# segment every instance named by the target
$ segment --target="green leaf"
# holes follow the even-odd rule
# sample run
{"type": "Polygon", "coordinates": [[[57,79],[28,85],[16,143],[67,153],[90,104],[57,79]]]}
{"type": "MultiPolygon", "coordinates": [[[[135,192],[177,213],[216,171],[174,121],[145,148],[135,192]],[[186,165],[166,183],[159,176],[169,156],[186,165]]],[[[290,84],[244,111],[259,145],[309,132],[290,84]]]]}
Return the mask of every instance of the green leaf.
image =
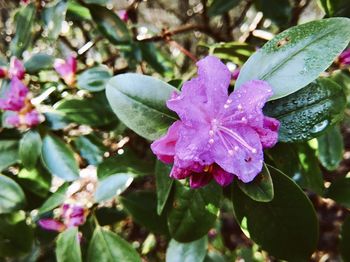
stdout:
{"type": "Polygon", "coordinates": [[[66,15],[68,20],[91,20],[92,18],[89,9],[81,5],[74,1],[68,1],[67,13],[66,15]]]}
{"type": "Polygon", "coordinates": [[[167,129],[176,119],[175,115],[167,108],[165,103],[176,89],[168,84],[158,79],[148,76],[132,73],[128,73],[115,76],[108,82],[106,90],[107,98],[113,110],[120,120],[127,126],[141,136],[147,139],[154,140],[158,138],[165,133],[167,129]]]}
{"type": "Polygon", "coordinates": [[[80,136],[74,139],[74,144],[77,149],[82,157],[87,160],[88,163],[92,165],[97,165],[102,162],[103,158],[103,155],[105,151],[102,142],[98,141],[96,137],[91,135],[87,135],[89,136],[80,136]]]}
{"type": "Polygon", "coordinates": [[[338,125],[331,128],[324,134],[317,139],[318,143],[318,153],[319,159],[322,165],[327,169],[331,171],[337,169],[343,157],[344,146],[343,139],[338,125]]]}
{"type": "Polygon", "coordinates": [[[66,197],[66,193],[68,189],[68,184],[66,183],[59,187],[57,191],[52,194],[44,203],[39,209],[39,211],[38,215],[41,215],[47,212],[52,210],[63,203],[65,201],[66,197]]]}
{"type": "Polygon", "coordinates": [[[15,37],[11,40],[10,49],[13,56],[21,57],[23,52],[27,49],[31,42],[32,36],[32,28],[35,20],[36,8],[34,2],[27,5],[23,5],[15,17],[16,26],[16,30],[15,37]]]}
{"type": "Polygon", "coordinates": [[[108,0],[83,0],[85,3],[90,4],[95,4],[104,5],[110,1],[108,0]]]}
{"type": "Polygon", "coordinates": [[[82,74],[78,75],[77,82],[77,86],[81,89],[87,90],[91,92],[95,92],[104,90],[107,82],[111,77],[111,74],[105,66],[99,66],[85,70],[82,74]]]}
{"type": "Polygon", "coordinates": [[[210,17],[214,16],[221,15],[229,11],[233,8],[239,4],[240,0],[214,0],[210,7],[208,9],[208,16],[210,17]]]}
{"type": "Polygon", "coordinates": [[[299,261],[307,260],[316,247],[318,239],[318,223],[315,211],[309,199],[295,183],[277,169],[269,166],[270,173],[274,184],[274,199],[266,203],[254,201],[239,190],[233,190],[233,202],[235,214],[238,221],[245,233],[250,234],[250,238],[270,254],[280,259],[299,261]]]}
{"type": "Polygon", "coordinates": [[[350,239],[350,216],[348,216],[344,222],[342,226],[341,233],[340,248],[340,252],[342,257],[345,262],[348,261],[350,261],[350,251],[349,247],[350,239]]]}
{"type": "Polygon", "coordinates": [[[72,99],[62,100],[54,106],[57,111],[64,113],[66,118],[70,120],[79,124],[83,124],[88,125],[95,127],[105,126],[118,121],[109,106],[105,96],[103,93],[96,93],[93,97],[82,99],[72,99]]]}
{"type": "Polygon", "coordinates": [[[264,108],[264,113],[271,117],[277,118],[281,124],[279,131],[279,141],[286,142],[293,142],[310,140],[310,139],[321,135],[329,127],[333,125],[342,119],[345,107],[346,101],[343,89],[332,80],[320,78],[303,89],[286,97],[267,103],[264,108]]]}
{"type": "Polygon", "coordinates": [[[331,18],[311,22],[293,27],[279,34],[267,43],[253,55],[249,59],[242,68],[236,83],[236,88],[238,88],[247,81],[255,79],[265,80],[272,86],[274,95],[269,99],[272,100],[286,96],[295,92],[304,87],[318,77],[320,73],[329,67],[333,61],[348,44],[350,40],[350,20],[346,18],[331,18]]]}
{"type": "Polygon", "coordinates": [[[23,165],[28,169],[30,169],[34,168],[41,153],[42,141],[40,135],[37,131],[31,130],[24,134],[24,135],[20,141],[19,146],[19,156],[21,160],[23,165]]]}
{"type": "Polygon", "coordinates": [[[21,169],[19,173],[18,174],[18,181],[22,187],[37,195],[41,197],[47,197],[48,194],[51,186],[51,179],[52,177],[44,167],[39,164],[34,168],[30,170],[24,169],[26,168],[21,169]]]}
{"type": "Polygon", "coordinates": [[[56,258],[57,262],[73,262],[71,261],[77,262],[82,261],[82,257],[81,253],[78,233],[78,229],[77,227],[73,227],[73,228],[68,229],[63,232],[59,234],[56,245],[56,258]]]}
{"type": "Polygon", "coordinates": [[[135,222],[143,226],[153,232],[161,234],[168,234],[168,231],[166,222],[166,218],[164,215],[160,217],[157,213],[157,201],[155,192],[141,191],[135,191],[137,192],[132,192],[126,195],[119,198],[123,206],[126,210],[132,217],[135,222]]]}
{"type": "Polygon", "coordinates": [[[333,199],[333,200],[342,205],[348,208],[350,208],[350,177],[346,177],[344,178],[340,178],[334,181],[331,185],[327,190],[325,194],[325,197],[333,199]]]}
{"type": "Polygon", "coordinates": [[[97,25],[101,33],[112,43],[117,45],[120,44],[125,44],[130,42],[131,38],[129,31],[124,22],[120,19],[118,15],[111,10],[101,6],[97,5],[92,5],[88,5],[88,7],[93,19],[97,25]]]}
{"type": "Polygon", "coordinates": [[[0,171],[4,170],[4,169],[13,164],[17,162],[19,157],[18,154],[18,141],[16,140],[0,140],[0,171]]]}
{"type": "Polygon", "coordinates": [[[25,201],[25,196],[23,191],[19,185],[14,181],[10,178],[6,176],[0,174],[0,189],[1,187],[0,194],[0,214],[7,213],[9,213],[20,209],[24,207],[25,201]]]}
{"type": "Polygon", "coordinates": [[[234,42],[226,42],[224,43],[217,43],[207,46],[210,50],[210,53],[218,57],[218,58],[230,61],[236,64],[242,65],[255,51],[255,47],[247,44],[246,43],[234,42]]]}
{"type": "Polygon", "coordinates": [[[74,154],[70,147],[57,137],[52,135],[46,135],[43,141],[42,152],[42,158],[43,162],[48,169],[52,174],[61,178],[67,181],[71,181],[76,180],[79,176],[79,168],[77,163],[74,157],[74,154]]]}
{"type": "Polygon", "coordinates": [[[159,216],[163,211],[165,207],[171,191],[174,180],[169,177],[170,172],[172,167],[163,163],[159,161],[156,162],[155,174],[156,178],[157,198],[157,212],[159,216]]]}
{"type": "Polygon", "coordinates": [[[205,236],[201,238],[192,242],[186,243],[180,243],[173,239],[169,242],[169,245],[166,252],[166,261],[169,262],[194,262],[192,261],[200,262],[204,261],[205,255],[206,257],[207,247],[208,241],[207,236],[205,236]]]}
{"type": "Polygon", "coordinates": [[[287,27],[290,20],[293,14],[292,15],[293,8],[289,0],[256,0],[255,3],[257,10],[263,12],[264,17],[270,19],[274,22],[279,26],[282,26],[287,27]]]}
{"type": "Polygon", "coordinates": [[[57,39],[61,32],[61,30],[62,24],[65,19],[67,8],[67,2],[68,1],[64,0],[62,1],[58,1],[55,4],[48,6],[45,7],[42,13],[42,15],[45,27],[46,33],[49,39],[53,40],[57,39]]]}
{"type": "MultiPolygon", "coordinates": [[[[0,215],[0,225],[1,223],[0,232],[0,257],[8,257],[17,257],[25,254],[31,251],[33,244],[33,230],[26,222],[26,218],[24,212],[13,213],[4,215],[0,215]]],[[[18,261],[16,258],[14,261],[18,261]]]]}
{"type": "Polygon", "coordinates": [[[176,240],[180,242],[190,242],[198,239],[205,235],[213,227],[218,215],[220,202],[222,195],[222,188],[213,182],[202,188],[195,190],[185,186],[176,181],[175,192],[172,207],[169,211],[168,216],[168,225],[171,236],[176,240]]]}
{"type": "Polygon", "coordinates": [[[249,183],[244,183],[241,181],[237,181],[238,187],[248,196],[252,199],[259,202],[268,202],[272,200],[274,196],[274,192],[272,180],[270,175],[269,168],[264,164],[262,172],[251,182],[249,183]]]}
{"type": "Polygon", "coordinates": [[[116,234],[110,231],[105,230],[100,227],[97,227],[94,232],[93,236],[88,249],[87,260],[89,262],[94,262],[98,261],[109,262],[121,261],[126,262],[141,262],[141,259],[133,247],[127,242],[121,238],[116,234]]]}
{"type": "Polygon", "coordinates": [[[337,16],[350,17],[350,6],[348,1],[346,0],[318,0],[318,2],[321,7],[325,12],[328,17],[337,16]]]}
{"type": "Polygon", "coordinates": [[[107,200],[108,200],[119,195],[123,192],[129,187],[133,180],[133,176],[129,174],[125,173],[119,173],[107,177],[99,181],[96,190],[94,197],[95,197],[96,202],[101,202],[107,200]]]}
{"type": "Polygon", "coordinates": [[[43,53],[39,53],[32,55],[24,64],[25,70],[30,74],[34,74],[38,73],[43,70],[47,69],[51,69],[53,66],[54,61],[54,57],[51,55],[50,55],[43,53]]]}

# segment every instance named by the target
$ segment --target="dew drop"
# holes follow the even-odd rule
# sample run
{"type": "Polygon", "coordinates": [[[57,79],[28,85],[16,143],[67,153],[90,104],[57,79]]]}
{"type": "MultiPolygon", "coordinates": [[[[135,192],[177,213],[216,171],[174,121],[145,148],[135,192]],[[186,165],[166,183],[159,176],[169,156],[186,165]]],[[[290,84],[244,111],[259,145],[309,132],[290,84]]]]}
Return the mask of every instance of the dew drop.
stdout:
{"type": "Polygon", "coordinates": [[[324,130],[328,125],[329,121],[327,119],[325,120],[324,120],[321,122],[313,126],[313,128],[311,130],[312,133],[318,133],[324,130]]]}
{"type": "Polygon", "coordinates": [[[214,139],[209,139],[209,144],[213,144],[214,143],[214,139]]]}
{"type": "Polygon", "coordinates": [[[228,150],[228,153],[231,157],[234,153],[234,151],[232,150],[228,150]]]}

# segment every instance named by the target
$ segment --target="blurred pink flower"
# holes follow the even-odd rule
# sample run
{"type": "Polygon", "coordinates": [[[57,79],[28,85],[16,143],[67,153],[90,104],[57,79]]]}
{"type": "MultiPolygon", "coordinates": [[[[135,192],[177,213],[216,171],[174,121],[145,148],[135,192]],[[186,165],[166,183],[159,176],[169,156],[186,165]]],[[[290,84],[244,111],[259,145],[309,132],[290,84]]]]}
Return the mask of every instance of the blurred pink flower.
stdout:
{"type": "Polygon", "coordinates": [[[26,128],[30,128],[36,126],[41,123],[43,116],[35,109],[30,110],[32,111],[26,112],[14,112],[10,115],[6,117],[5,122],[8,126],[20,128],[22,127],[26,128]]]}
{"type": "Polygon", "coordinates": [[[338,58],[338,63],[342,66],[346,66],[350,65],[350,48],[348,49],[347,49],[340,54],[338,58]]]}
{"type": "Polygon", "coordinates": [[[5,67],[0,67],[0,78],[3,78],[7,77],[8,71],[7,73],[7,68],[5,67]]]}
{"type": "Polygon", "coordinates": [[[76,78],[75,80],[77,68],[77,61],[75,57],[73,56],[69,56],[66,60],[58,59],[55,60],[54,64],[54,68],[56,71],[61,77],[65,82],[66,84],[70,86],[74,85],[76,78]]]}
{"type": "Polygon", "coordinates": [[[127,22],[129,18],[127,10],[119,10],[117,14],[118,14],[119,17],[122,21],[127,22]]]}
{"type": "Polygon", "coordinates": [[[15,57],[11,57],[10,64],[8,72],[9,78],[11,79],[15,77],[21,80],[25,79],[24,78],[25,73],[25,69],[23,64],[19,59],[15,57]]]}
{"type": "Polygon", "coordinates": [[[0,98],[0,109],[5,110],[16,111],[20,111],[24,106],[26,97],[29,91],[27,87],[16,77],[13,77],[10,84],[10,90],[5,94],[6,98],[0,98]]]}

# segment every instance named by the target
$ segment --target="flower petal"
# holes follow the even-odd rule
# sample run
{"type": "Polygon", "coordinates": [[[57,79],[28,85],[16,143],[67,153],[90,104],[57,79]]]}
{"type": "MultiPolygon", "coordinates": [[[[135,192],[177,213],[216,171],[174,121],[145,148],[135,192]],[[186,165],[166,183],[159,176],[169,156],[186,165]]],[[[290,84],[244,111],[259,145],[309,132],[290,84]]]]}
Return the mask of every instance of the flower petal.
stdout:
{"type": "Polygon", "coordinates": [[[14,57],[12,57],[10,61],[10,63],[9,72],[8,72],[11,79],[14,77],[16,77],[21,80],[25,79],[24,78],[25,73],[25,69],[23,64],[18,58],[14,57]]]}
{"type": "Polygon", "coordinates": [[[175,146],[178,139],[179,128],[181,127],[181,121],[176,121],[170,126],[166,135],[155,141],[151,144],[151,148],[154,154],[157,155],[158,159],[165,163],[173,163],[174,159],[175,151],[175,146]]]}
{"type": "Polygon", "coordinates": [[[65,230],[65,225],[62,223],[54,219],[40,219],[38,222],[39,225],[44,229],[48,230],[61,232],[65,230]]]}
{"type": "Polygon", "coordinates": [[[170,176],[172,178],[180,180],[180,179],[184,179],[192,174],[192,171],[188,170],[190,169],[185,169],[179,168],[174,165],[171,171],[170,176]]]}
{"type": "Polygon", "coordinates": [[[220,167],[218,166],[214,166],[213,169],[212,173],[213,177],[218,184],[225,187],[226,186],[232,183],[234,176],[234,175],[229,173],[225,171],[220,167]]]}
{"type": "Polygon", "coordinates": [[[29,91],[27,87],[16,77],[13,77],[10,84],[10,89],[5,96],[8,96],[4,99],[0,99],[0,109],[14,111],[20,111],[24,105],[25,100],[27,95],[29,91]]]}
{"type": "Polygon", "coordinates": [[[196,189],[194,188],[199,188],[204,186],[208,184],[212,179],[212,175],[210,173],[204,172],[202,173],[193,173],[190,177],[190,187],[196,189]]]}
{"type": "Polygon", "coordinates": [[[255,128],[258,133],[259,134],[261,143],[264,148],[270,148],[274,146],[278,141],[278,132],[280,124],[281,123],[277,120],[273,118],[267,117],[265,116],[263,120],[263,127],[259,128],[255,128]]]}

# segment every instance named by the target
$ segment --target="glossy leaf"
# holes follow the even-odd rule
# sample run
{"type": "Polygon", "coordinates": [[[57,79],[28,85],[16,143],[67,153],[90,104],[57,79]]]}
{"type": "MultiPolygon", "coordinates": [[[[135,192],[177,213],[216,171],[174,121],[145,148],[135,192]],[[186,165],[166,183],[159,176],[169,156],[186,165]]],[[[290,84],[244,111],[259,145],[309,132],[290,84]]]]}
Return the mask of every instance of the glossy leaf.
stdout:
{"type": "Polygon", "coordinates": [[[331,185],[327,190],[324,196],[332,199],[338,203],[348,208],[350,208],[350,177],[346,177],[344,178],[340,178],[334,181],[331,185]]]}
{"type": "Polygon", "coordinates": [[[0,214],[7,213],[9,213],[20,209],[24,207],[25,201],[25,196],[23,191],[21,188],[15,181],[8,177],[0,174],[0,189],[1,187],[0,194],[0,214]]]}
{"type": "Polygon", "coordinates": [[[111,77],[111,75],[107,68],[103,66],[99,66],[97,67],[91,68],[84,71],[82,74],[78,75],[77,82],[77,86],[81,89],[87,90],[91,92],[95,92],[104,90],[107,82],[111,77]]]}
{"type": "Polygon", "coordinates": [[[166,252],[166,261],[169,262],[194,262],[192,261],[200,262],[204,261],[205,255],[206,257],[207,247],[208,241],[207,236],[205,236],[201,238],[192,242],[186,243],[180,243],[173,239],[170,241],[166,252]]]}
{"type": "Polygon", "coordinates": [[[48,198],[47,199],[39,209],[39,215],[40,215],[52,210],[63,203],[65,201],[66,197],[66,193],[68,189],[68,184],[63,184],[61,187],[48,198]]]}
{"type": "Polygon", "coordinates": [[[121,238],[116,234],[110,231],[105,230],[100,227],[97,227],[94,232],[88,249],[87,260],[89,262],[101,261],[108,262],[122,261],[125,262],[141,262],[141,259],[133,247],[127,242],[121,238]]]}
{"type": "Polygon", "coordinates": [[[72,99],[62,100],[55,105],[55,109],[60,112],[65,114],[65,118],[70,120],[79,124],[83,124],[92,126],[92,127],[108,125],[112,123],[117,123],[118,120],[115,117],[105,98],[104,94],[99,93],[94,96],[90,98],[80,99],[72,99]]]}
{"type": "Polygon", "coordinates": [[[34,74],[38,73],[43,70],[47,69],[51,69],[53,66],[54,61],[54,57],[50,55],[43,53],[39,53],[32,55],[24,64],[25,70],[30,74],[34,74]]]}
{"type": "Polygon", "coordinates": [[[316,248],[318,239],[318,223],[315,211],[309,199],[295,183],[282,173],[270,166],[269,167],[274,186],[275,194],[273,200],[266,203],[254,201],[239,190],[233,190],[233,204],[236,217],[239,223],[250,236],[250,238],[254,241],[270,254],[280,259],[300,261],[306,260],[316,248]]]}
{"type": "Polygon", "coordinates": [[[31,130],[24,134],[24,135],[20,141],[19,146],[19,155],[23,165],[28,169],[30,169],[34,168],[41,153],[42,141],[40,135],[37,131],[31,130]]]}
{"type": "Polygon", "coordinates": [[[32,28],[35,20],[36,8],[34,2],[27,5],[23,5],[17,14],[15,20],[16,24],[16,28],[15,37],[11,41],[10,48],[12,55],[19,57],[23,55],[21,54],[27,49],[31,42],[32,36],[32,28]]]}
{"type": "Polygon", "coordinates": [[[65,19],[67,8],[67,2],[68,1],[64,0],[63,1],[59,1],[54,4],[50,6],[46,6],[44,10],[43,11],[42,15],[45,26],[46,33],[49,39],[56,40],[59,35],[61,32],[62,24],[65,19]]]}
{"type": "Polygon", "coordinates": [[[286,97],[267,103],[264,108],[264,113],[269,116],[276,118],[280,121],[281,125],[279,131],[279,141],[286,142],[291,142],[304,141],[321,135],[328,127],[333,125],[342,119],[346,101],[343,89],[332,80],[321,78],[299,91],[286,97]]]}
{"type": "Polygon", "coordinates": [[[14,140],[0,140],[0,171],[17,162],[19,158],[18,153],[18,141],[14,140]]]}
{"type": "Polygon", "coordinates": [[[124,22],[120,19],[118,15],[111,10],[101,6],[92,4],[88,5],[91,15],[93,19],[97,24],[98,28],[101,32],[111,43],[116,44],[124,44],[130,42],[130,34],[124,22]]]}
{"type": "Polygon", "coordinates": [[[344,145],[342,136],[340,132],[339,126],[335,126],[331,128],[324,134],[317,139],[318,143],[318,153],[319,159],[322,165],[327,169],[331,171],[337,169],[343,157],[344,145]]]}
{"type": "Polygon", "coordinates": [[[123,123],[142,137],[152,140],[159,138],[176,119],[175,115],[166,107],[165,103],[176,89],[164,82],[153,77],[131,73],[114,76],[108,83],[106,90],[107,98],[114,112],[123,123]]]}
{"type": "Polygon", "coordinates": [[[91,20],[92,18],[90,12],[88,8],[84,7],[78,3],[73,1],[68,1],[67,13],[66,15],[68,19],[73,20],[91,20]]]}
{"type": "Polygon", "coordinates": [[[350,216],[348,216],[345,220],[342,226],[341,231],[341,236],[340,234],[341,239],[340,244],[340,250],[342,257],[345,262],[350,261],[350,251],[349,247],[350,239],[350,216]]]}
{"type": "Polygon", "coordinates": [[[213,227],[218,215],[220,202],[222,194],[222,188],[213,182],[202,188],[194,190],[188,187],[182,185],[178,182],[176,182],[174,197],[172,207],[169,211],[168,216],[168,224],[170,235],[176,240],[180,242],[190,242],[198,239],[202,237],[213,227]]]}
{"type": "Polygon", "coordinates": [[[146,191],[135,191],[137,192],[132,192],[126,195],[119,198],[123,206],[126,210],[132,217],[133,221],[143,226],[149,230],[156,233],[163,234],[168,234],[168,231],[166,222],[166,218],[164,215],[160,217],[157,213],[156,195],[154,192],[146,191]]]}
{"type": "Polygon", "coordinates": [[[240,0],[214,0],[211,5],[208,9],[208,14],[211,18],[211,16],[221,15],[229,11],[233,8],[239,4],[240,0]]]}
{"type": "Polygon", "coordinates": [[[156,178],[157,198],[157,213],[160,215],[165,207],[166,204],[170,194],[174,180],[169,175],[171,170],[171,166],[163,163],[159,161],[156,162],[155,174],[156,178]]]}
{"type": "Polygon", "coordinates": [[[87,160],[88,163],[92,165],[96,165],[102,162],[103,158],[103,155],[105,151],[102,142],[97,140],[96,137],[90,135],[88,136],[80,136],[75,139],[74,140],[74,144],[77,149],[82,157],[87,160]]]}
{"type": "Polygon", "coordinates": [[[82,257],[81,253],[78,233],[78,229],[77,227],[73,227],[73,228],[68,229],[59,234],[56,244],[56,258],[57,262],[73,262],[71,261],[77,262],[82,261],[82,257]]]}
{"type": "Polygon", "coordinates": [[[119,195],[129,187],[133,180],[133,176],[129,174],[125,173],[118,173],[120,174],[115,174],[107,177],[99,181],[96,190],[94,197],[95,197],[96,202],[101,202],[107,200],[108,200],[119,195]]]}
{"type": "Polygon", "coordinates": [[[42,158],[43,162],[48,169],[52,174],[61,178],[67,181],[71,181],[76,180],[79,176],[79,170],[78,165],[74,157],[74,154],[70,147],[63,142],[62,140],[55,136],[51,135],[46,135],[43,140],[42,151],[42,158]]]}
{"type": "Polygon", "coordinates": [[[271,100],[286,96],[295,92],[304,87],[318,77],[320,73],[329,67],[340,52],[346,47],[350,40],[350,20],[346,18],[331,18],[311,22],[293,27],[281,33],[267,43],[253,55],[249,59],[242,68],[236,83],[236,88],[238,88],[244,83],[250,80],[259,79],[267,81],[273,88],[274,95],[271,100]]]}
{"type": "Polygon", "coordinates": [[[251,182],[249,183],[244,183],[240,181],[237,182],[239,188],[248,196],[252,199],[259,202],[268,202],[272,200],[274,196],[274,192],[272,180],[270,175],[269,168],[264,164],[262,172],[251,182]]]}

